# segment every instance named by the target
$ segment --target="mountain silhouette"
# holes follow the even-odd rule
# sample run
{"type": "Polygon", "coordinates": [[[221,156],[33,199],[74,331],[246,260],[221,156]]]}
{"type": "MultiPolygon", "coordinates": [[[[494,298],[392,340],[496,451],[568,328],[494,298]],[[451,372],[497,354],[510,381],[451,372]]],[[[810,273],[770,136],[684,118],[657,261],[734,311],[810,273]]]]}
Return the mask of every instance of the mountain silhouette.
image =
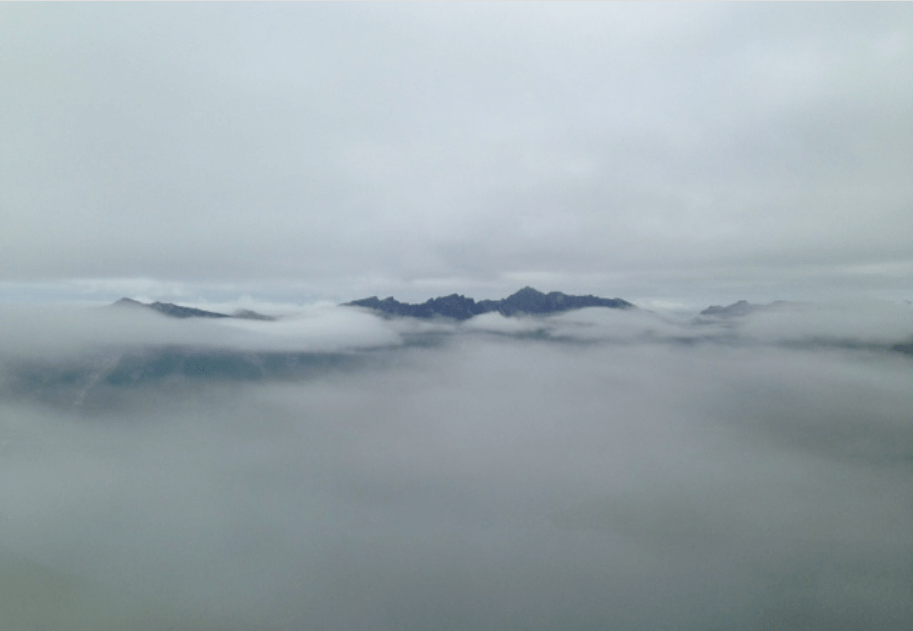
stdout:
{"type": "Polygon", "coordinates": [[[459,320],[466,320],[474,316],[491,312],[497,312],[507,317],[519,314],[542,315],[589,307],[600,307],[622,309],[637,308],[632,304],[619,298],[602,298],[590,295],[580,296],[569,295],[559,292],[542,293],[531,287],[525,287],[508,297],[500,300],[482,300],[477,302],[473,299],[457,294],[434,298],[420,304],[402,303],[391,297],[381,300],[376,296],[349,302],[342,305],[368,308],[392,316],[402,316],[418,318],[432,318],[441,317],[459,320]]]}

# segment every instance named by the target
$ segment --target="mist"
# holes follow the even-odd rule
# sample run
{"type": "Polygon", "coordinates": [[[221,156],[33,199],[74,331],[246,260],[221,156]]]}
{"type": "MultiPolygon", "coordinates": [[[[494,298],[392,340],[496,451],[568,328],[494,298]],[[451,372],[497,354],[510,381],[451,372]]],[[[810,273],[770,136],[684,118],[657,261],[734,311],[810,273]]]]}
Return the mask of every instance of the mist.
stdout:
{"type": "Polygon", "coordinates": [[[154,315],[95,309],[47,309],[42,319],[5,310],[0,418],[0,616],[6,629],[372,629],[888,629],[907,630],[913,620],[913,444],[911,359],[881,341],[911,330],[909,309],[887,308],[868,312],[805,305],[730,321],[679,320],[641,311],[587,309],[544,318],[481,316],[462,324],[383,319],[356,309],[321,306],[272,322],[177,321],[154,315]],[[261,370],[196,373],[187,362],[161,363],[162,349],[201,361],[259,362],[261,370]]]}

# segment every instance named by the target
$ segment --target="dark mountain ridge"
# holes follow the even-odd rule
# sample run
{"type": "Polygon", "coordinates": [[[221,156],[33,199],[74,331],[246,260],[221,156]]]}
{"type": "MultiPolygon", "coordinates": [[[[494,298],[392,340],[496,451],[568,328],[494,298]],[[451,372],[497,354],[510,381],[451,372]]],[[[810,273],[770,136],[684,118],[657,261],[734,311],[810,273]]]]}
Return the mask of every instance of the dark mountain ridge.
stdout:
{"type": "Polygon", "coordinates": [[[620,298],[602,298],[590,295],[580,296],[569,295],[559,292],[542,293],[531,287],[526,287],[506,298],[499,300],[482,300],[477,302],[471,298],[456,294],[430,299],[424,303],[418,304],[402,303],[391,297],[380,300],[375,296],[346,303],[342,306],[365,307],[392,316],[402,316],[426,319],[440,317],[463,320],[485,313],[496,312],[508,317],[519,314],[542,315],[589,307],[600,307],[630,310],[636,306],[620,298]]]}

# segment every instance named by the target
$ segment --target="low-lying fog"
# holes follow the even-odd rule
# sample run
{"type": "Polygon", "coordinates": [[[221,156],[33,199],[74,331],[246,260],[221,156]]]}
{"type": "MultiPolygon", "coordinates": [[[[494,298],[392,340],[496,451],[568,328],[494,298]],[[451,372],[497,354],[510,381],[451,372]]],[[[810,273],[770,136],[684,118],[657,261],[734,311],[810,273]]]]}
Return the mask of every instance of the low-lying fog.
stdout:
{"type": "Polygon", "coordinates": [[[0,408],[0,625],[5,630],[249,629],[370,631],[751,629],[898,630],[913,629],[913,356],[890,349],[913,336],[913,313],[908,309],[875,308],[858,311],[798,306],[727,321],[679,322],[642,312],[589,309],[543,319],[482,316],[462,324],[382,319],[355,309],[319,307],[273,322],[181,320],[101,309],[63,310],[8,308],[0,316],[3,396],[0,408]]]}

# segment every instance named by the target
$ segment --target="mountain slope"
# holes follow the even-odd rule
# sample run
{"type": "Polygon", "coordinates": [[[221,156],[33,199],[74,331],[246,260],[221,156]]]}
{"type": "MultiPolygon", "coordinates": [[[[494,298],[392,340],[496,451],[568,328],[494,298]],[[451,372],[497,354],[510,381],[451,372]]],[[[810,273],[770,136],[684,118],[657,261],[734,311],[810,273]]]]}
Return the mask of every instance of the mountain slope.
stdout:
{"type": "Polygon", "coordinates": [[[148,304],[124,297],[112,304],[111,306],[121,308],[135,308],[150,309],[168,317],[179,318],[231,318],[265,320],[275,320],[275,318],[248,310],[240,310],[231,315],[176,305],[172,303],[155,302],[148,304]]]}

